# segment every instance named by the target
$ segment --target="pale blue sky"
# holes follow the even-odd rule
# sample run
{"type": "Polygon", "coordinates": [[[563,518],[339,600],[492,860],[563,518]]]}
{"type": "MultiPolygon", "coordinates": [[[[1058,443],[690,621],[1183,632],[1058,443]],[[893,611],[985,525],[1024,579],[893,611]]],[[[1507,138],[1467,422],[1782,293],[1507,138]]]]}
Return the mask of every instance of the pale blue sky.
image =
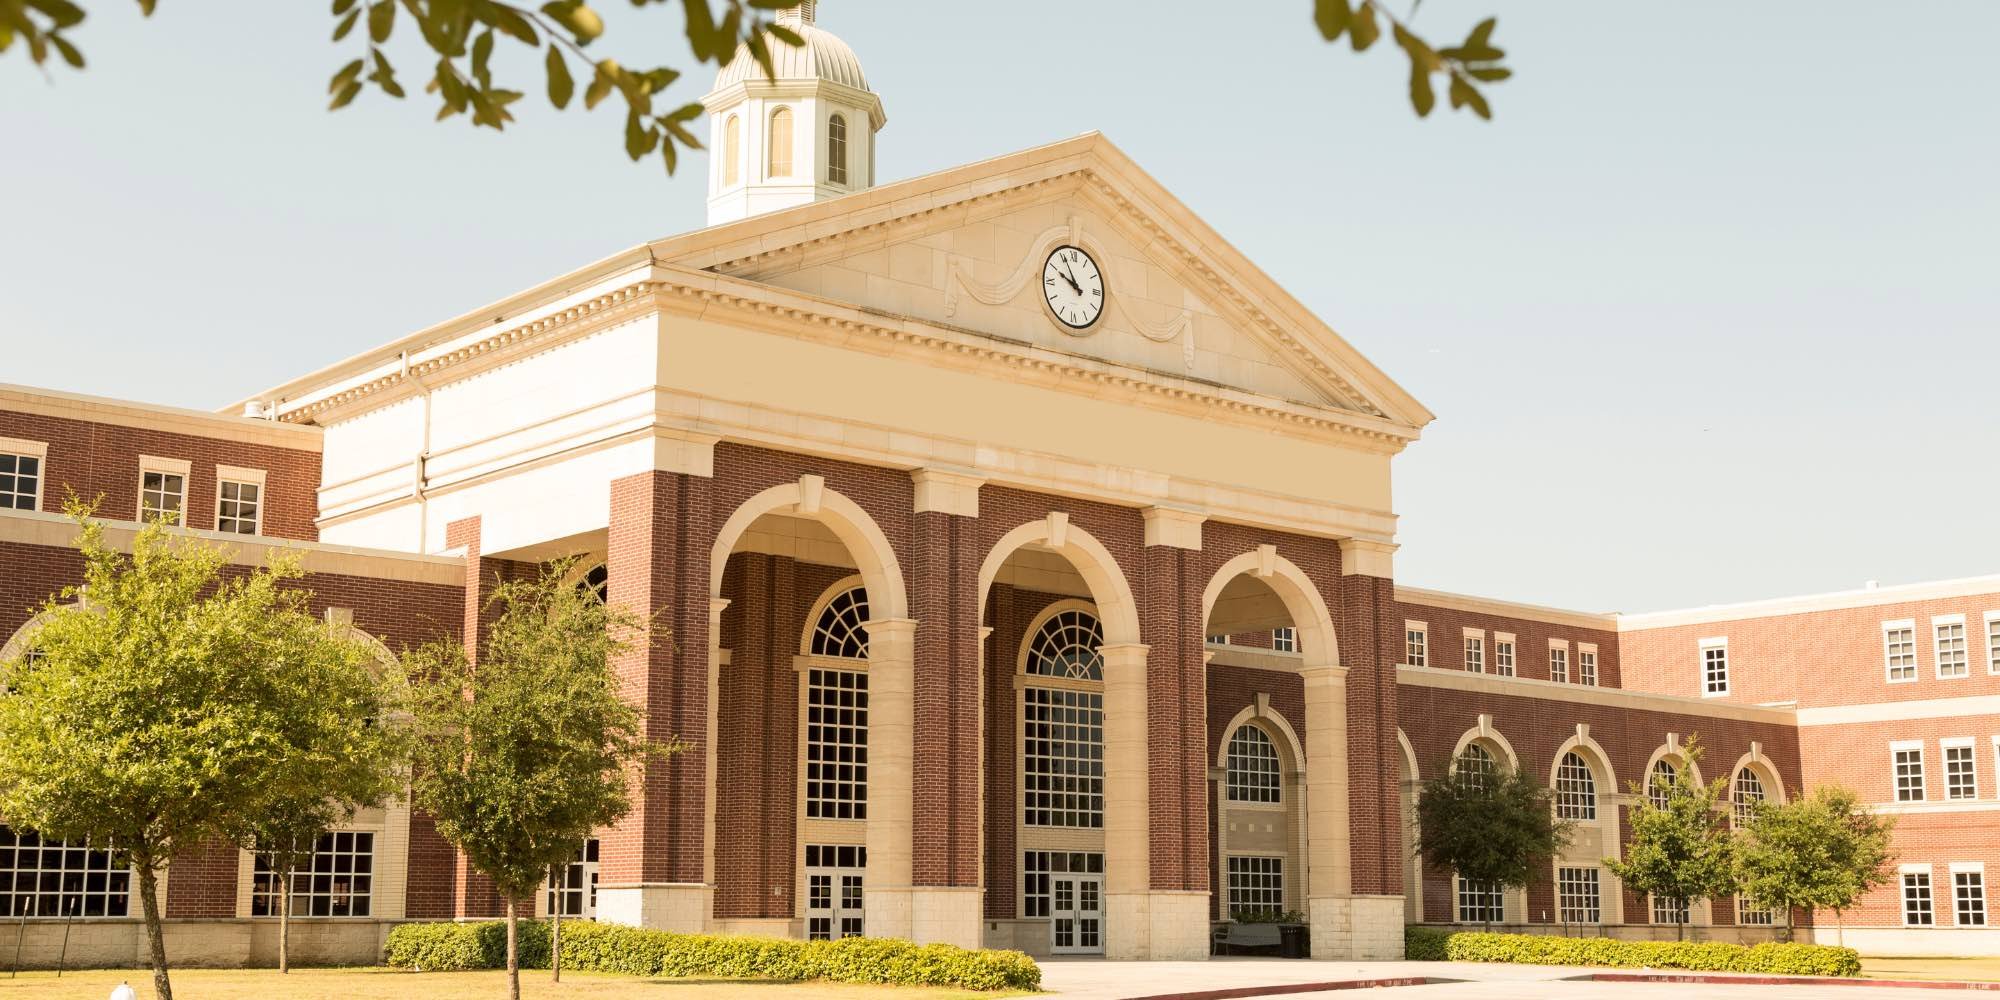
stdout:
{"type": "MultiPolygon", "coordinates": [[[[2000,571],[2000,112],[1990,73],[2000,2],[1939,0],[1905,7],[1823,0],[1643,4],[1572,0],[1429,0],[1416,24],[1441,41],[1492,12],[1518,77],[1491,91],[1498,119],[1414,118],[1404,97],[1404,62],[1389,46],[1359,57],[1316,41],[1305,0],[1263,4],[824,1],[819,22],[853,44],[888,110],[878,178],[889,181],[1098,128],[1439,415],[1397,464],[1404,583],[1597,610],[1639,610],[2000,571]]],[[[553,116],[535,95],[508,134],[430,123],[431,104],[366,95],[348,112],[323,114],[325,78],[350,55],[329,44],[325,3],[170,0],[146,23],[126,0],[94,0],[95,19],[78,34],[92,69],[44,80],[14,51],[0,58],[0,380],[211,408],[619,249],[702,224],[704,183],[699,161],[672,180],[622,159],[613,114],[553,116]]],[[[687,63],[675,5],[642,15],[606,0],[623,60],[687,63]]],[[[690,100],[706,89],[707,69],[676,87],[690,100]]]]}

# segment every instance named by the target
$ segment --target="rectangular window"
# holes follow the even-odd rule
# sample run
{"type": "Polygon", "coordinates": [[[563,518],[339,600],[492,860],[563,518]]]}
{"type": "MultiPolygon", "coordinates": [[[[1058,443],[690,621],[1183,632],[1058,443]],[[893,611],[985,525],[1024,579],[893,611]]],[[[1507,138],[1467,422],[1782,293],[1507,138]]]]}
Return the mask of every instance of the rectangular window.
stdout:
{"type": "Polygon", "coordinates": [[[1272,629],[1272,648],[1274,652],[1298,652],[1296,628],[1288,626],[1272,629]]]}
{"type": "Polygon", "coordinates": [[[1930,926],[1934,924],[1934,918],[1931,879],[1931,874],[1927,871],[1904,871],[1901,876],[1903,903],[1904,926],[1930,926]]]}
{"type": "Polygon", "coordinates": [[[1597,662],[1597,652],[1594,646],[1579,646],[1577,659],[1578,683],[1588,686],[1594,686],[1598,685],[1597,662]]]}
{"type": "Polygon", "coordinates": [[[1977,798],[1977,784],[1974,746],[1970,738],[1940,742],[1944,761],[1946,782],[1946,798],[1952,800],[1977,798]]]}
{"type": "Polygon", "coordinates": [[[1933,618],[1937,678],[1952,679],[1969,676],[1969,663],[1965,622],[1962,614],[1933,618]]]}
{"type": "Polygon", "coordinates": [[[131,871],[115,864],[111,850],[91,846],[90,842],[47,841],[34,832],[0,825],[0,915],[13,919],[24,917],[125,917],[130,915],[131,871]]]}
{"type": "Polygon", "coordinates": [[[138,519],[147,522],[162,520],[176,525],[184,524],[190,462],[141,456],[141,475],[139,492],[138,519]]]}
{"type": "Polygon", "coordinates": [[[1511,677],[1515,675],[1515,644],[1511,636],[1496,635],[1494,653],[1494,671],[1497,676],[1511,677]]]}
{"type": "Polygon", "coordinates": [[[1210,635],[1206,637],[1206,643],[1213,645],[1226,645],[1230,644],[1230,636],[1226,635],[1210,635]]]}
{"type": "Polygon", "coordinates": [[[1652,922],[1656,924],[1686,924],[1691,922],[1691,910],[1688,900],[1684,898],[1654,895],[1651,899],[1652,922]]]}
{"type": "Polygon", "coordinates": [[[1988,672],[1992,675],[2000,675],[2000,611],[1988,611],[1985,617],[1988,672]]]}
{"type": "Polygon", "coordinates": [[[0,437],[0,509],[35,511],[40,509],[41,484],[44,478],[43,466],[47,447],[40,443],[0,437]]]}
{"type": "Polygon", "coordinates": [[[1552,646],[1549,652],[1549,679],[1553,682],[1565,684],[1568,680],[1568,648],[1552,646]]]}
{"type": "Polygon", "coordinates": [[[1890,683],[1902,683],[1916,681],[1918,672],[1914,635],[1914,622],[1910,620],[1883,623],[1886,680],[1890,683]]]}
{"type": "Polygon", "coordinates": [[[1595,924],[1601,921],[1601,896],[1599,870],[1595,868],[1579,867],[1560,867],[1558,871],[1557,885],[1560,922],[1567,924],[1595,924]]]}
{"type": "MultiPolygon", "coordinates": [[[[292,874],[291,912],[294,917],[365,917],[371,914],[373,833],[343,831],[319,836],[310,859],[292,874]]],[[[269,854],[258,853],[254,862],[251,907],[252,917],[278,917],[282,903],[269,854]]]]}
{"type": "Polygon", "coordinates": [[[1484,640],[1483,635],[1467,634],[1464,639],[1464,669],[1469,672],[1479,673],[1484,671],[1484,640]]]}
{"type": "Polygon", "coordinates": [[[559,908],[562,915],[568,917],[594,918],[597,898],[598,870],[600,851],[600,840],[591,837],[570,862],[547,880],[544,904],[546,912],[555,913],[559,908]]]}
{"type": "Polygon", "coordinates": [[[1504,923],[1502,894],[1497,884],[1469,880],[1459,877],[1457,881],[1458,920],[1462,923],[1504,923]]]}
{"type": "Polygon", "coordinates": [[[1227,859],[1227,890],[1228,914],[1233,919],[1240,919],[1239,914],[1275,915],[1284,912],[1284,886],[1283,859],[1275,857],[1230,855],[1227,859]]]}
{"type": "Polygon", "coordinates": [[[864,672],[813,668],[807,671],[806,766],[806,806],[808,818],[848,820],[867,819],[867,779],[868,675],[864,672]]]}
{"type": "Polygon", "coordinates": [[[1918,743],[1892,744],[1895,789],[1897,801],[1923,801],[1926,796],[1922,744],[1918,743]]]}
{"type": "Polygon", "coordinates": [[[1726,639],[1706,639],[1701,641],[1702,693],[1704,697],[1725,696],[1729,693],[1729,675],[1726,639]]]}
{"type": "Polygon", "coordinates": [[[1102,853],[1031,850],[1023,853],[1023,898],[1022,915],[1026,918],[1048,917],[1052,916],[1051,899],[1051,876],[1063,874],[1086,874],[1101,875],[1104,870],[1102,853]]]}
{"type": "Polygon", "coordinates": [[[1738,896],[1736,900],[1737,912],[1737,924],[1747,926],[1769,926],[1774,924],[1774,910],[1758,907],[1746,897],[1738,896]]]}
{"type": "Polygon", "coordinates": [[[1406,661],[1409,665],[1421,667],[1427,665],[1427,630],[1424,623],[1416,622],[1406,622],[1406,661]]]}
{"type": "Polygon", "coordinates": [[[1983,884],[1983,868],[1962,867],[1954,865],[1952,869],[1955,921],[1958,926],[1986,926],[1986,906],[1983,884]]]}
{"type": "Polygon", "coordinates": [[[1023,689],[1024,700],[1023,793],[1024,822],[1030,826],[1082,828],[1101,828],[1103,824],[1104,766],[1103,695],[1099,692],[1029,687],[1023,689]]]}
{"type": "Polygon", "coordinates": [[[225,533],[252,535],[261,534],[261,513],[266,474],[261,470],[218,466],[216,530],[225,533]]]}

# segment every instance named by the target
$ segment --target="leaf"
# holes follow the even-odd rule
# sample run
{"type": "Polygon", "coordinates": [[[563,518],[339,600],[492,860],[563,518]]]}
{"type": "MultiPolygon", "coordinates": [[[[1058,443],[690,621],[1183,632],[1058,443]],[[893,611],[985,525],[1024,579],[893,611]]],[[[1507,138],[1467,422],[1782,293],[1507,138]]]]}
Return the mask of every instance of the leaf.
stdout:
{"type": "Polygon", "coordinates": [[[349,11],[343,19],[339,22],[333,35],[333,41],[342,41],[351,31],[357,22],[361,12],[358,8],[349,11]]]}
{"type": "Polygon", "coordinates": [[[1503,81],[1511,77],[1512,73],[1511,69],[1497,66],[1475,66],[1466,68],[1467,75],[1483,82],[1494,82],[1503,81]]]}
{"type": "Polygon", "coordinates": [[[593,109],[607,97],[615,84],[615,75],[618,69],[616,61],[608,59],[597,64],[597,71],[591,83],[586,89],[584,100],[586,109],[593,109]]]}
{"type": "Polygon", "coordinates": [[[395,98],[401,98],[406,96],[403,88],[394,78],[393,68],[380,49],[371,49],[371,55],[376,67],[375,72],[371,73],[369,78],[378,84],[384,92],[395,98]]]}
{"type": "Polygon", "coordinates": [[[556,45],[552,43],[548,48],[546,60],[547,81],[549,98],[554,107],[560,110],[566,108],[574,93],[574,82],[565,61],[556,45]]]}
{"type": "Polygon", "coordinates": [[[636,112],[628,113],[625,130],[625,147],[629,157],[635,161],[641,159],[650,149],[657,136],[644,127],[640,117],[636,112]]]}
{"type": "Polygon", "coordinates": [[[154,12],[157,0],[139,0],[139,5],[142,12],[142,16],[150,17],[154,12]]]}
{"type": "Polygon", "coordinates": [[[1349,26],[1349,36],[1352,50],[1356,52],[1364,51],[1374,44],[1380,37],[1380,31],[1372,5],[1364,1],[1356,8],[1354,17],[1349,26]]]}
{"type": "Polygon", "coordinates": [[[706,109],[698,102],[685,105],[656,120],[672,139],[690,149],[703,149],[703,145],[696,136],[685,128],[685,124],[702,115],[706,109]]]}
{"type": "Polygon", "coordinates": [[[1324,40],[1330,42],[1338,40],[1342,34],[1347,31],[1353,17],[1353,12],[1346,0],[1316,0],[1314,12],[1315,23],[1324,40]]]}
{"type": "Polygon", "coordinates": [[[541,40],[539,33],[528,19],[510,7],[499,4],[491,4],[486,7],[488,24],[529,46],[538,46],[541,40]]]}
{"type": "Polygon", "coordinates": [[[762,70],[767,80],[775,80],[775,72],[771,55],[762,35],[752,36],[746,43],[753,59],[762,70]]]}
{"type": "Polygon", "coordinates": [[[378,0],[369,7],[368,18],[369,33],[372,40],[378,44],[387,41],[392,32],[396,7],[392,0],[378,0]]]}
{"type": "Polygon", "coordinates": [[[542,11],[570,31],[579,45],[586,45],[603,33],[604,26],[600,16],[580,0],[557,0],[543,6],[542,11]]]}
{"type": "MultiPolygon", "coordinates": [[[[1436,96],[1431,83],[1431,73],[1416,56],[1412,55],[1410,62],[1410,80],[1409,85],[1411,101],[1419,117],[1427,117],[1435,105],[1436,96]]],[[[1457,81],[1454,77],[1454,89],[1457,85],[1457,81]]]]}
{"type": "Polygon", "coordinates": [[[343,15],[355,7],[357,0],[333,0],[331,13],[336,16],[343,15]]]}
{"type": "Polygon", "coordinates": [[[331,79],[328,88],[328,93],[336,93],[353,83],[364,67],[363,60],[357,58],[345,65],[331,79]]]}
{"type": "Polygon", "coordinates": [[[472,74],[484,86],[491,87],[491,76],[488,64],[493,50],[494,42],[493,30],[489,29],[478,36],[473,45],[471,59],[472,74]]]}
{"type": "Polygon", "coordinates": [[[1478,90],[1461,78],[1453,74],[1451,82],[1450,93],[1453,107],[1469,106],[1481,119],[1490,120],[1492,116],[1489,104],[1478,90]]]}
{"type": "Polygon", "coordinates": [[[51,44],[54,45],[65,61],[72,67],[76,69],[82,69],[86,66],[83,56],[75,46],[62,36],[51,32],[48,37],[51,44]]]}
{"type": "Polygon", "coordinates": [[[802,36],[785,25],[775,23],[767,26],[765,30],[772,36],[790,46],[795,48],[804,46],[805,42],[802,36]]]}
{"type": "Polygon", "coordinates": [[[26,0],[28,6],[38,10],[50,19],[53,31],[71,27],[82,22],[85,17],[84,11],[69,0],[26,0]]]}
{"type": "Polygon", "coordinates": [[[330,103],[328,110],[337,110],[347,105],[358,95],[361,89],[361,84],[357,81],[349,84],[337,93],[330,103]]]}

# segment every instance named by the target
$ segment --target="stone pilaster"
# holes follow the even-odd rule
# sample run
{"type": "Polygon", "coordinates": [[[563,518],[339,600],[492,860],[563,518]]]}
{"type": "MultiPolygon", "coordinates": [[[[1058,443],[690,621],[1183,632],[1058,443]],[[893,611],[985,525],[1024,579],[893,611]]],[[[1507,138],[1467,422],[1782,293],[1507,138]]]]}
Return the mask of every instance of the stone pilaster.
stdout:
{"type": "Polygon", "coordinates": [[[712,806],[707,797],[713,774],[713,637],[708,552],[713,541],[712,482],[707,477],[655,470],[612,482],[608,566],[610,600],[654,623],[661,632],[646,646],[629,651],[614,664],[625,690],[645,711],[647,737],[686,739],[691,749],[665,761],[649,761],[635,780],[631,813],[602,836],[598,917],[607,921],[691,932],[706,929],[713,911],[712,806]]]}
{"type": "Polygon", "coordinates": [[[865,624],[869,642],[867,871],[864,885],[865,933],[872,938],[912,938],[914,931],[914,903],[912,897],[914,642],[917,622],[909,619],[873,619],[865,624]]]}

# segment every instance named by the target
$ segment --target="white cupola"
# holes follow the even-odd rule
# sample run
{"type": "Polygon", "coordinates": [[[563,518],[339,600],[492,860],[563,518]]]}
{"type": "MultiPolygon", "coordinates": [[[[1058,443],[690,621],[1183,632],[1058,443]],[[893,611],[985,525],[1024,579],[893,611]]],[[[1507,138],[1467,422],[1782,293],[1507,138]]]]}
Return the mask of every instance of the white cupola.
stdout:
{"type": "Polygon", "coordinates": [[[874,135],[887,122],[880,99],[867,86],[860,63],[846,43],[815,25],[815,0],[805,0],[798,7],[781,12],[776,20],[800,35],[805,43],[797,48],[771,39],[773,78],[768,78],[745,47],[718,73],[713,88],[703,100],[710,122],[710,165],[708,224],[713,225],[866,189],[874,182],[874,135]]]}

